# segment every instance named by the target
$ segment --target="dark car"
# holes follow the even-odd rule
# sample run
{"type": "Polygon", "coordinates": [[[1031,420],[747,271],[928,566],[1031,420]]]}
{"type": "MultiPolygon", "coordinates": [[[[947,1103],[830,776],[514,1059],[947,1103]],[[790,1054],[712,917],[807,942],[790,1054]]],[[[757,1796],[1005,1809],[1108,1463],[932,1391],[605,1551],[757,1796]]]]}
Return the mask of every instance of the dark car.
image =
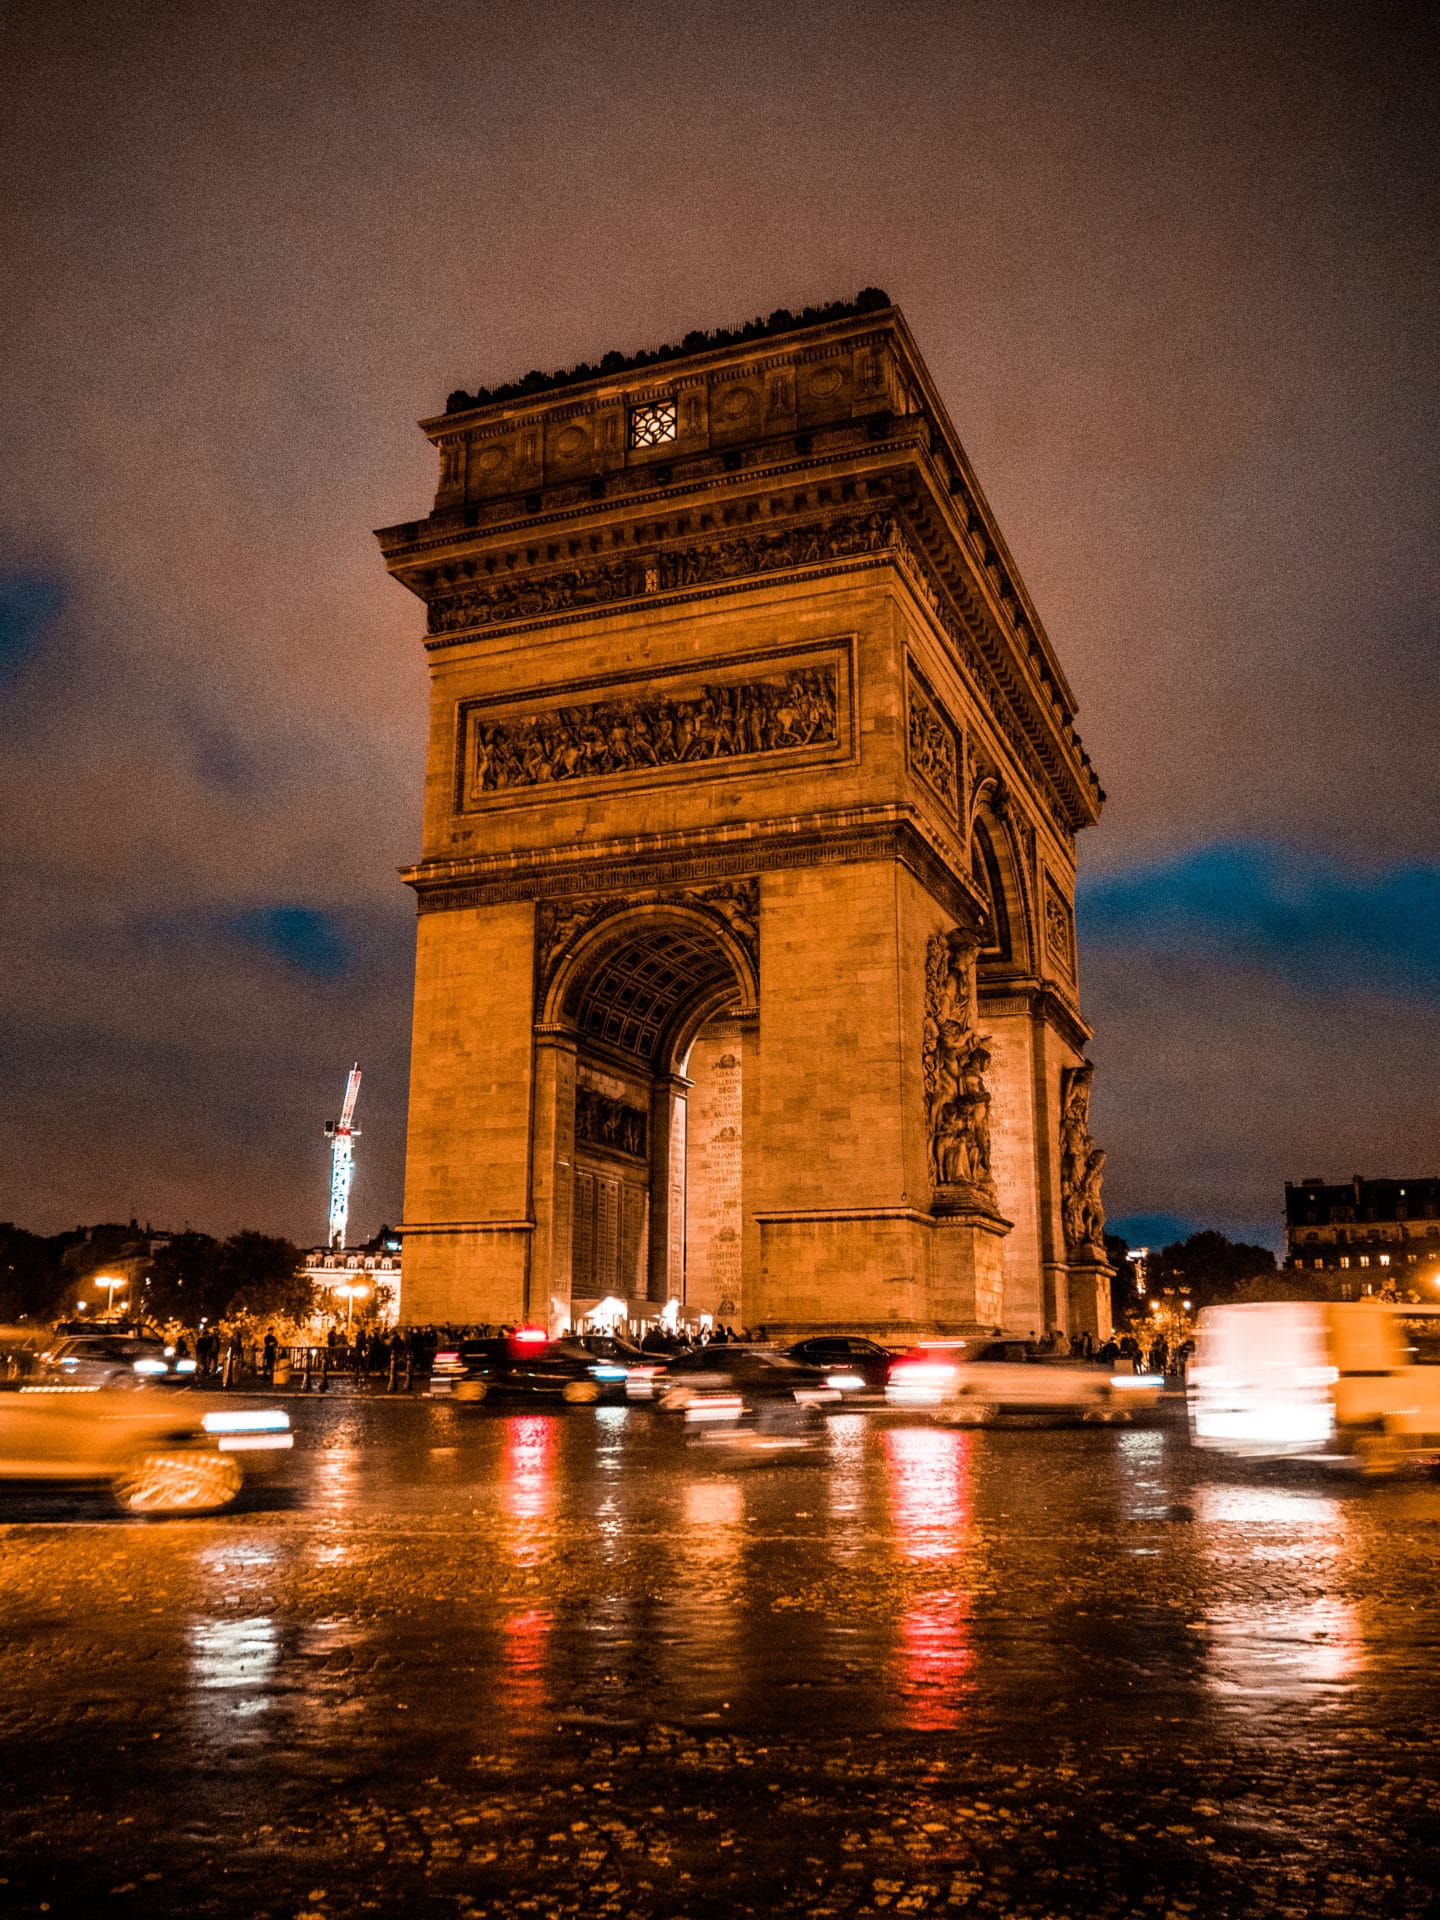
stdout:
{"type": "Polygon", "coordinates": [[[542,1329],[520,1328],[507,1335],[467,1338],[437,1352],[431,1373],[430,1393],[474,1405],[492,1396],[539,1398],[569,1404],[595,1404],[612,1388],[623,1398],[624,1381],[597,1377],[596,1368],[605,1364],[572,1340],[551,1341],[542,1329]]]}
{"type": "Polygon", "coordinates": [[[565,1344],[580,1347],[591,1359],[593,1377],[602,1383],[604,1400],[622,1402],[627,1398],[630,1379],[637,1371],[647,1376],[653,1373],[658,1356],[648,1354],[619,1335],[591,1333],[574,1336],[565,1344]]]}
{"type": "Polygon", "coordinates": [[[788,1358],[823,1372],[827,1384],[849,1400],[883,1397],[892,1364],[898,1355],[874,1341],[860,1336],[818,1335],[799,1341],[785,1350],[788,1358]]]}
{"type": "Polygon", "coordinates": [[[175,1357],[174,1349],[159,1338],[131,1332],[92,1331],[63,1338],[41,1357],[40,1377],[52,1385],[120,1389],[154,1385],[193,1385],[197,1365],[193,1359],[175,1357]]]}

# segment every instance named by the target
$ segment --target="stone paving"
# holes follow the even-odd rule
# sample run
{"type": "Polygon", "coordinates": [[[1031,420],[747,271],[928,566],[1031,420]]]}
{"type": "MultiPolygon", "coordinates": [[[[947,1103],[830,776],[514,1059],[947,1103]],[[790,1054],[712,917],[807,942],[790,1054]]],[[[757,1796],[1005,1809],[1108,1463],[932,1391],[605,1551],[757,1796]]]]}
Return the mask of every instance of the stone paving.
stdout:
{"type": "Polygon", "coordinates": [[[1440,1769],[1434,1749],[1440,1488],[1420,1481],[1377,1488],[1218,1473],[1174,1433],[940,1433],[846,1423],[824,1463],[743,1475],[698,1466],[649,1415],[459,1416],[450,1408],[335,1402],[303,1409],[297,1498],[204,1522],[140,1525],[45,1511],[0,1527],[0,1911],[156,1915],[808,1915],[1421,1916],[1440,1910],[1440,1769]]]}

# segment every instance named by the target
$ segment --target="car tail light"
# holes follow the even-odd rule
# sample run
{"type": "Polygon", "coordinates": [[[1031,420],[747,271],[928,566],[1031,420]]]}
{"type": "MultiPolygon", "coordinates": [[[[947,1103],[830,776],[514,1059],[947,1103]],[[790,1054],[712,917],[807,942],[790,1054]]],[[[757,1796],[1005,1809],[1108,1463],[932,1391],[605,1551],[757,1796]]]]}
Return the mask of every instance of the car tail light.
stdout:
{"type": "Polygon", "coordinates": [[[545,1329],[539,1327],[523,1326],[515,1329],[510,1338],[514,1345],[528,1347],[536,1347],[548,1343],[548,1335],[545,1329]]]}

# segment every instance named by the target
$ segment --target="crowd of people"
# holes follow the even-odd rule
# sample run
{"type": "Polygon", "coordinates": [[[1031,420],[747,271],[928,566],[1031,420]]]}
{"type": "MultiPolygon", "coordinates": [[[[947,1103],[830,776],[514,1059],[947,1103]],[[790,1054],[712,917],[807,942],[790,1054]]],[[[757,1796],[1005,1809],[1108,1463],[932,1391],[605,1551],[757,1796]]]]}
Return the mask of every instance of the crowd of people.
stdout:
{"type": "MultiPolygon", "coordinates": [[[[195,1359],[197,1381],[237,1387],[247,1380],[274,1384],[276,1375],[324,1384],[332,1374],[345,1374],[359,1383],[383,1381],[388,1391],[402,1391],[428,1378],[437,1351],[468,1339],[509,1336],[515,1328],[485,1323],[368,1330],[362,1327],[348,1334],[332,1327],[320,1343],[296,1346],[283,1344],[272,1328],[259,1340],[247,1341],[238,1329],[225,1338],[218,1330],[203,1330],[190,1341],[183,1333],[175,1343],[175,1357],[195,1359]]],[[[1130,1332],[1097,1343],[1088,1331],[1068,1337],[1057,1331],[1034,1343],[1043,1352],[1113,1368],[1128,1363],[1135,1372],[1183,1376],[1195,1343],[1188,1339],[1171,1344],[1159,1333],[1146,1345],[1130,1332]]],[[[701,1346],[748,1342],[755,1336],[724,1324],[698,1330],[652,1323],[635,1344],[646,1354],[675,1355],[701,1346]]]]}

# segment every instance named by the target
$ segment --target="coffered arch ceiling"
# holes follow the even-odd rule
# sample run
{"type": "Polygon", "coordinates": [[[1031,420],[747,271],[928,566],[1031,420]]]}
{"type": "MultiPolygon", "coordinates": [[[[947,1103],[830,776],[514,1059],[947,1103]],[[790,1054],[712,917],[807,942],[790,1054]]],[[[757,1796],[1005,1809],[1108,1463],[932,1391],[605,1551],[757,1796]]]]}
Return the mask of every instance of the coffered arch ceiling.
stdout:
{"type": "Polygon", "coordinates": [[[578,954],[560,993],[558,1012],[578,1037],[629,1055],[655,1072],[671,1071],[679,1037],[688,1042],[697,1010],[749,999],[748,987],[725,935],[696,915],[641,915],[633,916],[578,954]]]}

